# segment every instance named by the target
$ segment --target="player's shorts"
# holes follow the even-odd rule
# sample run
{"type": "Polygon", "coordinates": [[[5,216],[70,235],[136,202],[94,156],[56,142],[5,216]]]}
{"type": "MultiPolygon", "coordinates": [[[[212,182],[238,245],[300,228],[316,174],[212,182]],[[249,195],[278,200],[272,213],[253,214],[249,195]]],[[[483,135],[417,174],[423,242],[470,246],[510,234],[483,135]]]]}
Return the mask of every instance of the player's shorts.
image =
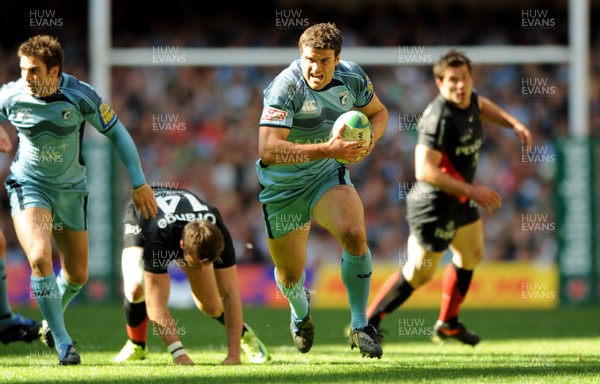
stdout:
{"type": "Polygon", "coordinates": [[[457,198],[442,192],[435,192],[427,198],[411,198],[411,194],[419,192],[411,191],[407,200],[407,220],[409,224],[410,232],[427,251],[437,252],[441,252],[446,250],[454,239],[457,229],[466,225],[476,222],[480,217],[478,208],[474,201],[470,199],[463,203],[457,198]]]}
{"type": "Polygon", "coordinates": [[[29,181],[21,180],[17,180],[9,176],[5,182],[5,186],[8,194],[11,208],[11,215],[13,216],[18,212],[30,208],[44,208],[51,212],[53,222],[52,227],[53,230],[67,229],[74,231],[87,231],[87,215],[88,191],[85,183],[81,183],[70,188],[58,188],[29,181]]]}
{"type": "Polygon", "coordinates": [[[314,206],[325,192],[338,185],[346,185],[353,186],[348,169],[340,164],[304,183],[301,187],[286,188],[285,180],[266,188],[260,177],[266,177],[259,172],[259,181],[264,188],[259,195],[259,200],[263,205],[263,215],[266,235],[271,239],[279,238],[309,223],[311,219],[311,212],[314,206]]]}

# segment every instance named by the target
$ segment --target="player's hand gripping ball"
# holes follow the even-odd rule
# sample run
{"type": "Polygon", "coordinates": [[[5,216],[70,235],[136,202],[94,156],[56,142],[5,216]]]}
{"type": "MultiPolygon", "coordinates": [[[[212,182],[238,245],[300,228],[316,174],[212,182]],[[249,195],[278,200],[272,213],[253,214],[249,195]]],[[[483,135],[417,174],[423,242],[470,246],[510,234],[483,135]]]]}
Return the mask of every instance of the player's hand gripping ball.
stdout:
{"type": "MultiPolygon", "coordinates": [[[[338,117],[333,126],[333,128],[336,132],[331,132],[335,134],[335,133],[345,125],[346,126],[342,133],[342,138],[347,141],[353,141],[366,140],[362,146],[369,146],[371,142],[371,137],[372,135],[370,122],[367,116],[360,111],[352,110],[345,113],[338,117]]],[[[342,164],[349,164],[350,162],[343,159],[335,159],[342,164]]],[[[355,159],[359,161],[359,158],[355,159]]]]}

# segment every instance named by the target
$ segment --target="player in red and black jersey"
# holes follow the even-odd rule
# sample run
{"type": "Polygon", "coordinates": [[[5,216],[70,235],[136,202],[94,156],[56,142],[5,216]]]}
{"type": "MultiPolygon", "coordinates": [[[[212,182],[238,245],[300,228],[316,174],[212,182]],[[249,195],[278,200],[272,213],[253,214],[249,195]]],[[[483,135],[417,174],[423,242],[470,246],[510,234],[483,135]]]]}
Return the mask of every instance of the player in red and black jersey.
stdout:
{"type": "Polygon", "coordinates": [[[512,128],[526,149],[531,146],[531,135],[528,129],[514,117],[493,102],[473,91],[472,67],[469,59],[462,51],[450,50],[442,56],[432,69],[440,93],[426,108],[419,122],[419,136],[415,151],[415,175],[417,181],[407,197],[407,218],[410,230],[407,248],[408,254],[407,261],[403,268],[388,278],[368,308],[369,323],[377,328],[384,317],[405,302],[415,289],[430,281],[441,259],[449,247],[452,253],[452,260],[445,269],[442,281],[442,302],[438,320],[433,329],[433,341],[438,342],[452,336],[465,344],[476,345],[480,339],[476,334],[468,330],[458,321],[459,309],[469,288],[474,268],[484,258],[483,225],[479,215],[478,206],[491,213],[501,206],[501,196],[495,191],[485,186],[473,184],[474,177],[483,135],[483,122],[512,128]]]}

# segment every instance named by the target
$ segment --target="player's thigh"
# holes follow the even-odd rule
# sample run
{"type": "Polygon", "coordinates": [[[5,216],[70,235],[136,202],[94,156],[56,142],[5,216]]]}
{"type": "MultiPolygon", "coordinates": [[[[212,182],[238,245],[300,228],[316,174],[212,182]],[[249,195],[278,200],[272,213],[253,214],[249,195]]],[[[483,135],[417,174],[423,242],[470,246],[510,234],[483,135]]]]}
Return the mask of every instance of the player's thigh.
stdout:
{"type": "Polygon", "coordinates": [[[450,245],[453,255],[453,263],[460,268],[471,270],[483,259],[484,253],[484,241],[483,224],[481,219],[458,228],[454,238],[450,245]]]}
{"type": "Polygon", "coordinates": [[[274,263],[277,269],[278,277],[282,283],[289,284],[293,284],[299,280],[303,272],[306,265],[307,242],[310,226],[308,225],[299,228],[281,237],[274,239],[267,238],[268,248],[274,263]]]}
{"type": "Polygon", "coordinates": [[[201,269],[195,269],[184,266],[183,269],[186,274],[191,287],[194,300],[197,307],[211,317],[219,316],[223,311],[223,306],[220,294],[219,293],[212,264],[210,264],[201,269]]]}
{"type": "Polygon", "coordinates": [[[88,246],[89,244],[87,231],[77,231],[64,229],[54,231],[54,238],[60,254],[64,276],[69,283],[79,284],[83,284],[87,281],[88,275],[88,246]]]}
{"type": "Polygon", "coordinates": [[[33,207],[18,211],[13,214],[13,223],[16,235],[23,249],[27,256],[31,266],[33,275],[39,277],[46,276],[52,273],[52,217],[49,209],[37,207],[33,207]]]}
{"type": "Polygon", "coordinates": [[[426,249],[426,247],[422,245],[414,235],[410,235],[407,244],[408,257],[405,265],[402,270],[403,276],[414,289],[430,281],[432,278],[439,263],[445,252],[446,251],[435,251],[426,249]]]}
{"type": "Polygon", "coordinates": [[[351,253],[357,255],[363,254],[367,252],[366,245],[366,231],[364,221],[364,212],[362,203],[358,194],[353,187],[346,185],[339,185],[331,188],[324,193],[314,206],[312,212],[312,216],[315,222],[330,232],[344,245],[346,250],[351,253]]]}

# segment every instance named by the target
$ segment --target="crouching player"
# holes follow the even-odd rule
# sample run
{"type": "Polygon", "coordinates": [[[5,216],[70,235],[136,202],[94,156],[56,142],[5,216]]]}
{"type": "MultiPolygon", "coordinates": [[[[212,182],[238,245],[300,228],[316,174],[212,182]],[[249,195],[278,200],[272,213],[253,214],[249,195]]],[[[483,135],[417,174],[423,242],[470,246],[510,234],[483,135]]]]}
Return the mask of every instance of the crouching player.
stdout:
{"type": "Polygon", "coordinates": [[[122,252],[122,267],[125,293],[124,308],[127,332],[129,339],[113,361],[118,362],[144,359],[148,354],[147,337],[148,318],[152,321],[166,348],[172,355],[174,364],[193,364],[182,345],[172,316],[167,306],[170,290],[169,265],[179,265],[186,274],[191,286],[194,301],[199,309],[225,326],[228,340],[228,354],[222,364],[241,364],[240,352],[242,348],[251,363],[265,363],[270,357],[264,345],[249,326],[243,322],[242,307],[237,277],[235,253],[231,236],[223,221],[219,211],[189,191],[178,189],[153,189],[160,212],[155,218],[145,219],[131,201],[127,206],[124,219],[124,248],[122,252]]]}

